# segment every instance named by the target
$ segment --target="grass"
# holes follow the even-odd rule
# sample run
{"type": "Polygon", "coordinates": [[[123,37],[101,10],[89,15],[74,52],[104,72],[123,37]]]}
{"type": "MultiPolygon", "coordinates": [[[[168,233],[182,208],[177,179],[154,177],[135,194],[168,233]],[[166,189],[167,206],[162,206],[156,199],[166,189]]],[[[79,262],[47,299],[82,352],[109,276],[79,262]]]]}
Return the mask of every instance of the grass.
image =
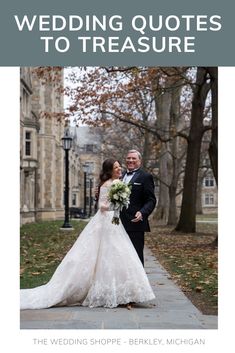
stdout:
{"type": "Polygon", "coordinates": [[[197,215],[196,219],[198,220],[196,221],[214,221],[214,222],[218,221],[218,215],[216,214],[200,214],[202,215],[197,215]]]}
{"type": "Polygon", "coordinates": [[[218,295],[217,270],[217,248],[212,244],[217,235],[217,225],[213,223],[199,223],[197,226],[197,233],[193,234],[179,234],[170,227],[164,226],[152,227],[152,233],[146,237],[146,243],[151,249],[159,261],[167,270],[170,274],[172,278],[185,293],[194,304],[205,314],[217,315],[218,295]]]}
{"type": "Polygon", "coordinates": [[[73,226],[74,230],[68,231],[61,231],[60,228],[63,222],[61,221],[48,221],[36,223],[28,224],[22,226],[20,232],[20,288],[30,288],[44,284],[49,280],[58,265],[71,247],[86,224],[84,221],[72,221],[71,223],[73,226]]]}

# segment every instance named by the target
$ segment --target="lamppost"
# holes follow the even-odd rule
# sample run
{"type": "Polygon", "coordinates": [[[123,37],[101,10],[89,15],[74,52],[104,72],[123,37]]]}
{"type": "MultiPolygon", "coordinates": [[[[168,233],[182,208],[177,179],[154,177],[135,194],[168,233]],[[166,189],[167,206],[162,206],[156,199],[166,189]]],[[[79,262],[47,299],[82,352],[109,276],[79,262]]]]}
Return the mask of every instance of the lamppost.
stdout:
{"type": "Polygon", "coordinates": [[[89,217],[91,217],[92,213],[92,189],[93,185],[92,178],[92,173],[89,173],[89,217]]]}
{"type": "Polygon", "coordinates": [[[84,209],[83,214],[84,212],[84,218],[88,217],[87,216],[87,209],[86,211],[87,205],[86,199],[87,197],[87,174],[89,170],[89,166],[88,164],[84,164],[83,166],[84,178],[84,209]]]}
{"type": "Polygon", "coordinates": [[[64,136],[62,139],[63,148],[65,152],[65,189],[64,196],[65,214],[64,223],[61,229],[72,229],[72,227],[70,223],[69,222],[69,150],[71,149],[72,143],[72,138],[69,133],[69,132],[68,128],[65,132],[64,136]]]}

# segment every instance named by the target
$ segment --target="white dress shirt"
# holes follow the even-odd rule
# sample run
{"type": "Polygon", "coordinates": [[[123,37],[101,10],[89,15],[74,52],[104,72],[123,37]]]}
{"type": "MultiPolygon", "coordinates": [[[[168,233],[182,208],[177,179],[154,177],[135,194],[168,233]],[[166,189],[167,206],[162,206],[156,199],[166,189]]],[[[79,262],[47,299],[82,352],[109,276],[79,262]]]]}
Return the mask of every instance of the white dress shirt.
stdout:
{"type": "Polygon", "coordinates": [[[127,172],[124,176],[123,181],[125,184],[128,184],[131,180],[137,170],[134,170],[132,174],[128,175],[127,176],[127,172]]]}

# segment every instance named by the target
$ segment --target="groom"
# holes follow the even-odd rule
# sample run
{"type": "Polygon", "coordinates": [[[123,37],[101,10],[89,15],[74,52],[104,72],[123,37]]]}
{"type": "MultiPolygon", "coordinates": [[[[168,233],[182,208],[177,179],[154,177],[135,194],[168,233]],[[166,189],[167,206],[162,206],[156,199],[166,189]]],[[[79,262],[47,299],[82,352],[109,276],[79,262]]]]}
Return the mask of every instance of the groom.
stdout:
{"type": "Polygon", "coordinates": [[[154,192],[154,183],[152,175],[140,169],[141,163],[141,154],[136,150],[129,150],[126,159],[126,165],[127,169],[123,176],[123,180],[126,184],[130,183],[132,188],[131,191],[129,207],[122,210],[120,217],[124,227],[132,242],[144,267],[144,258],[143,254],[144,244],[144,232],[150,232],[148,217],[154,209],[156,204],[156,200],[154,192]]]}

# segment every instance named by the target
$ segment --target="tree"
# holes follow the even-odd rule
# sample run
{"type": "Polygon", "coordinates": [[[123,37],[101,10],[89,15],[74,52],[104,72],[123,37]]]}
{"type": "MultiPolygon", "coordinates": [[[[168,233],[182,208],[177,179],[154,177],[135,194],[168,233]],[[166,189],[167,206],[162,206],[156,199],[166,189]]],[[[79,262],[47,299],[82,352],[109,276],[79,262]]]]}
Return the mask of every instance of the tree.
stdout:
{"type": "MultiPolygon", "coordinates": [[[[182,174],[182,164],[184,160],[183,138],[187,140],[188,147],[186,168],[190,169],[190,155],[195,163],[191,171],[193,178],[186,176],[184,183],[184,194],[187,193],[187,201],[189,205],[195,204],[196,183],[195,176],[198,170],[197,161],[194,157],[193,151],[200,151],[200,145],[201,137],[204,133],[203,118],[200,118],[202,127],[196,123],[196,116],[204,113],[204,108],[200,109],[200,105],[205,106],[206,95],[205,91],[210,85],[215,74],[212,67],[211,72],[205,68],[198,68],[197,73],[197,81],[193,88],[194,94],[191,119],[190,134],[185,134],[185,127],[180,125],[180,119],[184,120],[183,111],[190,109],[191,100],[189,96],[182,94],[182,89],[190,80],[186,73],[192,68],[126,67],[94,67],[90,68],[80,68],[77,75],[72,73],[70,77],[74,84],[73,89],[66,87],[65,92],[71,97],[72,103],[69,108],[67,114],[77,121],[95,126],[102,126],[111,132],[113,124],[118,131],[118,123],[124,123],[133,128],[137,129],[143,137],[141,145],[145,166],[153,170],[160,166],[157,177],[160,183],[158,210],[158,218],[173,225],[176,221],[176,208],[175,199],[179,191],[178,176],[182,174]],[[150,163],[147,158],[151,153],[152,146],[157,147],[156,160],[150,163]],[[205,82],[200,82],[200,77],[201,70],[206,71],[205,82]],[[187,185],[191,180],[192,184],[189,188],[190,192],[186,193],[187,185]],[[194,192],[190,193],[193,188],[194,192]]],[[[130,129],[125,129],[127,140],[132,141],[130,129]]],[[[115,137],[112,143],[107,142],[107,146],[119,146],[115,137]]],[[[191,216],[183,221],[192,222],[191,216]]],[[[182,209],[185,205],[183,195],[182,209]]],[[[185,213],[181,209],[181,217],[185,213]]],[[[122,146],[122,153],[124,153],[124,146],[122,146]]],[[[121,142],[126,142],[124,137],[121,142]]],[[[114,132],[109,136],[115,136],[114,132]]],[[[198,157],[198,153],[194,156],[198,157]]]]}
{"type": "Polygon", "coordinates": [[[203,125],[204,117],[204,110],[207,96],[211,86],[207,68],[201,67],[197,68],[196,82],[193,91],[192,112],[190,130],[189,134],[186,138],[188,143],[186,163],[184,182],[182,203],[180,217],[175,230],[188,233],[188,232],[196,232],[196,205],[197,191],[198,173],[200,158],[201,143],[204,132],[208,130],[208,127],[203,125]]]}
{"type": "Polygon", "coordinates": [[[211,140],[209,148],[209,154],[212,168],[213,172],[217,185],[218,185],[218,68],[216,67],[208,67],[208,72],[210,76],[211,81],[212,101],[212,131],[211,140]]]}
{"type": "MultiPolygon", "coordinates": [[[[99,124],[110,130],[114,123],[118,132],[118,121],[124,123],[139,130],[144,138],[140,144],[142,150],[144,167],[151,170],[155,170],[158,162],[160,168],[157,177],[160,183],[159,192],[159,198],[156,215],[157,219],[172,224],[176,224],[176,205],[175,201],[180,167],[183,159],[180,152],[181,138],[177,136],[182,127],[182,113],[180,108],[182,99],[181,94],[181,89],[187,82],[186,73],[188,68],[127,68],[93,68],[81,71],[77,80],[73,74],[72,79],[76,87],[70,92],[73,102],[70,111],[76,119],[91,125],[99,124]],[[153,147],[157,149],[156,161],[149,162],[149,157],[152,153],[153,147]]],[[[128,137],[131,132],[127,132],[128,137]]],[[[119,137],[124,136],[120,133],[119,137]]],[[[125,142],[125,138],[121,140],[125,142]]]]}
{"type": "MultiPolygon", "coordinates": [[[[211,140],[209,148],[209,154],[213,173],[218,187],[218,68],[216,67],[210,67],[209,66],[208,71],[210,75],[212,83],[211,85],[212,95],[212,133],[211,140]]],[[[217,246],[218,244],[218,236],[217,236],[213,243],[213,245],[217,246]]]]}

